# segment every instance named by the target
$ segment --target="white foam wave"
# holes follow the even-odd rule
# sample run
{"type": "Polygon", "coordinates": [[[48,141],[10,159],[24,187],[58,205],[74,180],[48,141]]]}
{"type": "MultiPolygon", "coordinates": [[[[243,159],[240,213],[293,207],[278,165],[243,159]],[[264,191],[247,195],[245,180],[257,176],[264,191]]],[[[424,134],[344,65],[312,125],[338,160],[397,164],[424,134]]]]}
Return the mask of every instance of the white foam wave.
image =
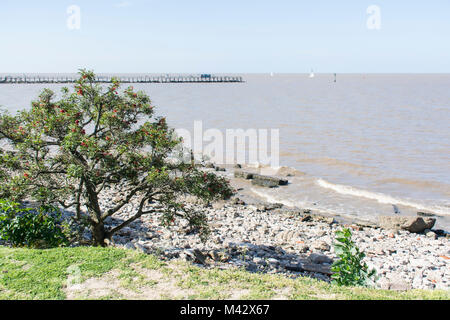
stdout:
{"type": "MultiPolygon", "coordinates": [[[[340,216],[345,218],[354,219],[356,215],[349,214],[344,210],[336,208],[334,209],[327,207],[323,207],[319,205],[311,205],[311,203],[300,201],[293,202],[285,199],[278,198],[269,194],[266,192],[260,191],[256,189],[252,188],[251,191],[260,198],[269,203],[279,203],[285,206],[293,208],[309,209],[314,211],[318,213],[321,213],[329,215],[340,216]]],[[[372,221],[367,217],[359,217],[359,220],[372,221]]]]}
{"type": "Polygon", "coordinates": [[[324,188],[330,189],[340,194],[353,196],[358,197],[363,197],[368,199],[375,200],[380,203],[385,204],[389,204],[402,205],[416,208],[417,209],[433,213],[440,215],[450,215],[450,209],[440,206],[430,206],[412,201],[398,198],[388,195],[369,191],[356,188],[350,186],[335,184],[329,182],[319,178],[316,182],[318,185],[324,188]]]}
{"type": "Polygon", "coordinates": [[[288,200],[282,199],[278,199],[275,197],[265,192],[262,192],[254,188],[251,188],[251,191],[259,197],[263,199],[269,203],[280,203],[286,206],[291,207],[295,207],[298,205],[288,200]]]}

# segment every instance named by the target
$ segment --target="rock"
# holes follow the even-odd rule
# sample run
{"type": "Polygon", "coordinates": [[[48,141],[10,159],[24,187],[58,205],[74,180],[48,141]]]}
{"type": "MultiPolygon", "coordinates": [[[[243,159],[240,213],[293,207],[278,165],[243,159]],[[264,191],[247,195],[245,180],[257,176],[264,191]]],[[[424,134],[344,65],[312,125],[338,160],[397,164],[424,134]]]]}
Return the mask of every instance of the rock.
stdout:
{"type": "Polygon", "coordinates": [[[220,260],[220,256],[218,250],[211,250],[208,254],[211,258],[211,259],[215,261],[219,261],[220,260]]]}
{"type": "Polygon", "coordinates": [[[309,222],[313,220],[312,216],[310,215],[304,215],[306,216],[301,216],[300,219],[301,222],[309,222]]]}
{"type": "Polygon", "coordinates": [[[375,229],[379,227],[376,223],[368,221],[359,220],[354,223],[359,227],[364,228],[370,228],[375,229]]]}
{"type": "Polygon", "coordinates": [[[328,275],[332,275],[333,273],[330,267],[317,264],[303,263],[302,265],[301,263],[301,268],[305,271],[313,272],[316,273],[320,273],[328,275]]]}
{"type": "Polygon", "coordinates": [[[315,231],[314,233],[316,237],[320,238],[326,235],[328,233],[324,230],[318,229],[320,230],[315,231]]]}
{"type": "Polygon", "coordinates": [[[266,260],[268,261],[267,262],[270,264],[274,265],[278,265],[280,262],[280,261],[274,258],[270,258],[266,260]]]}
{"type": "Polygon", "coordinates": [[[240,164],[236,164],[234,167],[234,168],[239,169],[243,168],[242,167],[242,165],[240,164]]]}
{"type": "Polygon", "coordinates": [[[206,259],[207,257],[198,249],[194,249],[193,252],[194,258],[195,258],[194,262],[199,263],[204,265],[208,264],[206,263],[206,259]]]}
{"type": "Polygon", "coordinates": [[[240,170],[235,170],[234,172],[234,176],[237,178],[241,178],[249,180],[249,179],[253,179],[254,174],[252,173],[240,170]]]}
{"type": "Polygon", "coordinates": [[[237,198],[233,198],[232,201],[232,203],[236,205],[246,205],[246,203],[242,200],[241,199],[236,197],[237,198]]]}
{"type": "Polygon", "coordinates": [[[275,204],[270,204],[258,205],[257,208],[258,211],[263,212],[270,211],[282,208],[285,205],[278,203],[273,203],[275,204]]]}
{"type": "Polygon", "coordinates": [[[278,235],[279,239],[287,243],[291,242],[292,239],[297,238],[299,237],[299,233],[297,231],[293,230],[288,230],[283,232],[278,235]]]}
{"type": "MultiPolygon", "coordinates": [[[[224,252],[225,251],[215,250],[211,250],[208,252],[208,256],[214,261],[219,262],[227,262],[230,258],[231,257],[224,252]]],[[[202,256],[203,255],[199,255],[200,259],[202,256]]]]}
{"type": "Polygon", "coordinates": [[[273,188],[277,187],[281,185],[287,185],[289,181],[275,177],[256,174],[254,174],[253,177],[252,184],[261,186],[266,187],[273,188]]]}
{"type": "Polygon", "coordinates": [[[431,231],[428,231],[424,234],[429,238],[434,239],[438,239],[436,238],[438,237],[436,233],[430,230],[431,231]]]}
{"type": "Polygon", "coordinates": [[[435,217],[435,214],[423,212],[417,212],[417,216],[424,217],[435,217]]]}
{"type": "Polygon", "coordinates": [[[439,236],[445,236],[447,234],[445,230],[439,229],[434,230],[432,231],[434,232],[439,236]]]}
{"type": "Polygon", "coordinates": [[[222,172],[226,172],[226,169],[221,167],[217,167],[216,166],[215,171],[220,172],[218,171],[222,172]]]}
{"type": "Polygon", "coordinates": [[[298,272],[302,272],[305,270],[303,269],[301,264],[286,264],[284,268],[289,271],[298,272]]]}
{"type": "Polygon", "coordinates": [[[213,261],[220,262],[225,262],[229,260],[230,258],[225,252],[217,250],[212,250],[208,252],[209,258],[210,256],[213,261]]]}
{"type": "Polygon", "coordinates": [[[325,217],[322,219],[322,223],[323,222],[327,224],[331,225],[336,223],[336,220],[332,217],[325,217]]]}
{"type": "Polygon", "coordinates": [[[379,216],[378,220],[382,228],[390,230],[392,229],[397,230],[406,230],[412,233],[422,233],[426,229],[432,229],[436,222],[435,218],[410,217],[387,216],[379,216]]]}
{"type": "Polygon", "coordinates": [[[182,252],[179,254],[179,258],[185,261],[192,261],[194,259],[194,255],[193,255],[192,251],[186,250],[183,252],[182,252]]]}
{"type": "Polygon", "coordinates": [[[312,248],[315,249],[322,251],[328,251],[332,248],[326,242],[322,241],[316,241],[312,244],[312,248]]]}
{"type": "Polygon", "coordinates": [[[371,254],[380,255],[384,255],[387,253],[380,247],[375,247],[373,251],[370,251],[371,254]]]}
{"type": "Polygon", "coordinates": [[[213,203],[212,204],[213,209],[220,209],[225,208],[223,207],[227,204],[223,201],[217,201],[213,203]]]}
{"type": "Polygon", "coordinates": [[[123,199],[121,195],[118,195],[116,196],[112,199],[113,203],[118,203],[122,201],[123,199]]]}
{"type": "Polygon", "coordinates": [[[302,244],[298,247],[298,251],[301,253],[305,253],[309,251],[310,249],[310,247],[308,245],[302,244]]]}
{"type": "Polygon", "coordinates": [[[312,253],[308,258],[312,263],[317,264],[322,264],[326,263],[327,264],[332,264],[334,260],[325,255],[318,253],[312,253]]]}
{"type": "Polygon", "coordinates": [[[253,260],[254,263],[257,264],[261,264],[264,260],[262,258],[258,257],[254,257],[253,260]]]}
{"type": "Polygon", "coordinates": [[[214,169],[215,167],[216,166],[212,163],[209,162],[205,164],[205,168],[207,168],[214,169]]]}
{"type": "Polygon", "coordinates": [[[269,180],[257,179],[253,179],[252,182],[253,185],[256,185],[269,188],[276,188],[279,186],[278,182],[269,180]]]}

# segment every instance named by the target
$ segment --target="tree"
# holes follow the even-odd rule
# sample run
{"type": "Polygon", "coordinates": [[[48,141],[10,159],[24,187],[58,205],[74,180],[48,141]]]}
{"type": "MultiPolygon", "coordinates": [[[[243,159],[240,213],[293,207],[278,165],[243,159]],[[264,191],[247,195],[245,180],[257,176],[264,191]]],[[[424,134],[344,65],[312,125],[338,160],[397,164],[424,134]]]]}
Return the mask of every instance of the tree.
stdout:
{"type": "Polygon", "coordinates": [[[107,88],[95,82],[94,72],[81,70],[73,92],[63,87],[61,99],[56,101],[54,92],[46,89],[39,95],[39,100],[32,102],[31,110],[23,111],[14,116],[5,113],[0,116],[0,139],[8,143],[0,149],[0,196],[19,201],[30,198],[42,204],[52,204],[74,209],[76,222],[86,218],[89,223],[95,245],[106,246],[113,234],[144,215],[163,211],[163,224],[170,224],[177,218],[187,219],[191,225],[197,227],[202,237],[206,236],[208,231],[205,213],[189,209],[178,200],[180,195],[195,195],[206,202],[230,197],[233,193],[228,181],[211,173],[205,173],[199,170],[191,163],[186,163],[175,156],[182,142],[168,126],[164,117],[154,117],[154,109],[148,96],[143,92],[134,92],[132,86],[119,93],[119,82],[115,78],[107,88]],[[139,204],[132,217],[115,227],[105,226],[105,220],[119,212],[124,206],[137,199],[139,204]],[[123,196],[111,209],[102,208],[99,198],[110,186],[120,186],[123,196]]]}

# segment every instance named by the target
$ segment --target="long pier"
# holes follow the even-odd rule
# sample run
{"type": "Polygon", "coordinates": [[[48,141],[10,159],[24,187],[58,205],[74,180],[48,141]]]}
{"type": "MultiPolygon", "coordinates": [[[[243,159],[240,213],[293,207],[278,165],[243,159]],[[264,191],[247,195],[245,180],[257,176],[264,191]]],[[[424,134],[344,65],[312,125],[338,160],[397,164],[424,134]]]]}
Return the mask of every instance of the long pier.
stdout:
{"type": "MultiPolygon", "coordinates": [[[[216,76],[206,75],[172,76],[167,75],[163,76],[129,76],[131,77],[123,76],[97,76],[95,80],[96,83],[111,83],[113,78],[117,79],[122,83],[237,83],[244,82],[243,78],[239,76],[216,76]]],[[[28,76],[25,75],[21,76],[8,76],[0,77],[0,84],[44,84],[53,83],[55,84],[74,83],[80,78],[76,76],[28,76]]]]}

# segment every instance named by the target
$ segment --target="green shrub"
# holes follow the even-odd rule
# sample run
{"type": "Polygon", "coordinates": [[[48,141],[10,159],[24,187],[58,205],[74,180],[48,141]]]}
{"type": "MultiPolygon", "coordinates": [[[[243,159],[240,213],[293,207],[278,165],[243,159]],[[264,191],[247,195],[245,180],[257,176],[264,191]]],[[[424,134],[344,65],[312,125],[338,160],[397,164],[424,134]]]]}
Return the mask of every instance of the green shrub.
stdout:
{"type": "Polygon", "coordinates": [[[157,215],[163,211],[166,224],[173,224],[176,218],[186,220],[196,229],[204,241],[208,232],[206,211],[197,207],[185,206],[180,200],[181,196],[192,195],[202,200],[205,205],[212,201],[229,198],[234,193],[227,179],[211,174],[205,174],[191,162],[186,161],[182,140],[168,124],[165,118],[156,115],[150,99],[143,91],[135,92],[133,87],[122,90],[116,79],[107,87],[96,82],[96,77],[93,72],[82,70],[73,90],[62,88],[61,94],[57,95],[46,88],[31,105],[30,109],[12,115],[0,112],[0,196],[17,202],[28,199],[44,204],[56,205],[73,210],[76,222],[88,220],[94,246],[108,246],[114,234],[145,215],[157,215]],[[136,204],[128,218],[118,225],[112,225],[109,221],[118,217],[122,209],[130,204],[136,204]],[[112,207],[101,202],[101,198],[109,195],[111,189],[120,189],[121,195],[112,207]],[[2,148],[3,143],[9,148],[2,148]]]}
{"type": "Polygon", "coordinates": [[[5,241],[16,247],[43,248],[56,247],[68,245],[68,239],[65,233],[65,226],[62,221],[60,212],[57,208],[50,206],[42,206],[36,209],[27,208],[23,208],[17,203],[6,200],[0,200],[0,239],[5,241]]]}
{"type": "Polygon", "coordinates": [[[359,250],[359,249],[351,239],[352,235],[350,229],[344,229],[341,231],[336,231],[336,239],[337,243],[334,244],[335,253],[340,259],[334,262],[331,269],[334,273],[332,276],[334,283],[340,286],[369,286],[376,279],[376,273],[375,269],[369,270],[367,264],[362,261],[365,257],[365,254],[359,250]]]}

